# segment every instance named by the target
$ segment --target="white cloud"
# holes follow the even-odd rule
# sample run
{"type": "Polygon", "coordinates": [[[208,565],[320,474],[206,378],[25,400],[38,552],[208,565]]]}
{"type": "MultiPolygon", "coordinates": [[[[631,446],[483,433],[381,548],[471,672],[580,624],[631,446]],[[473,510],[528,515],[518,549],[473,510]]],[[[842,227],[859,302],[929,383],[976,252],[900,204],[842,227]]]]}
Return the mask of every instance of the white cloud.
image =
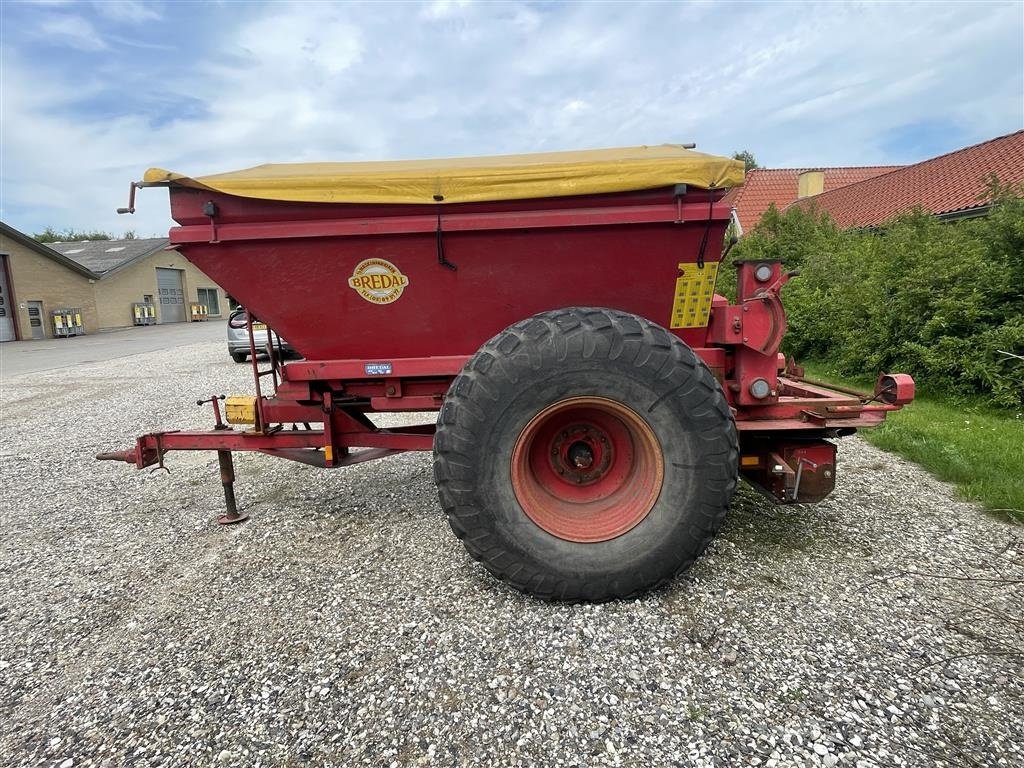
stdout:
{"type": "Polygon", "coordinates": [[[426,3],[422,8],[420,12],[420,18],[430,20],[437,20],[448,19],[458,15],[466,9],[469,5],[468,0],[432,0],[432,2],[426,3]]]}
{"type": "Polygon", "coordinates": [[[121,46],[143,50],[154,51],[169,51],[178,50],[175,45],[168,43],[159,43],[142,41],[129,37],[125,37],[111,34],[106,37],[110,43],[121,46]]]}
{"type": "Polygon", "coordinates": [[[158,8],[152,4],[140,2],[133,0],[95,0],[92,5],[99,14],[113,21],[118,22],[133,24],[149,21],[156,21],[162,19],[162,14],[158,8]]]}
{"type": "Polygon", "coordinates": [[[107,44],[89,21],[82,17],[74,15],[61,15],[45,18],[40,27],[40,31],[45,38],[52,42],[62,43],[82,51],[98,51],[108,49],[107,44]]]}
{"type": "Polygon", "coordinates": [[[300,87],[304,78],[338,74],[359,61],[362,48],[359,29],[330,7],[317,5],[308,6],[308,13],[299,5],[244,25],[234,39],[228,38],[226,52],[239,51],[244,53],[244,67],[247,77],[269,75],[276,81],[283,78],[301,78],[295,82],[300,87]]]}
{"type": "Polygon", "coordinates": [[[763,164],[782,166],[871,164],[917,160],[890,150],[886,138],[913,122],[943,121],[962,130],[962,145],[1023,126],[1021,5],[990,3],[980,15],[969,5],[935,6],[926,14],[904,5],[815,6],[763,5],[482,4],[422,6],[432,22],[420,23],[407,4],[339,5],[303,3],[212,8],[211,33],[199,35],[195,8],[178,18],[169,4],[155,34],[112,34],[108,23],[39,10],[40,17],[67,25],[53,38],[84,52],[125,37],[151,49],[142,54],[116,46],[60,71],[30,43],[4,41],[3,213],[18,227],[33,230],[49,225],[161,233],[169,224],[162,192],[143,191],[136,219],[118,218],[111,211],[125,202],[127,183],[152,164],[198,175],[272,162],[482,154],[694,140],[705,151],[752,150],[763,164]]]}

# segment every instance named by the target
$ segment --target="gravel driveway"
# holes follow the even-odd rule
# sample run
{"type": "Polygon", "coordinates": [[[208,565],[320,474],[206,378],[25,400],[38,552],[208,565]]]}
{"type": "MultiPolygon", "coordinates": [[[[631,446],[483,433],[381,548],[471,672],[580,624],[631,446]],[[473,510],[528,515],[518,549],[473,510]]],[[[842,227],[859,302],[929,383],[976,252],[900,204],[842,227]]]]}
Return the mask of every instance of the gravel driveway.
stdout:
{"type": "Polygon", "coordinates": [[[3,379],[0,438],[0,765],[157,765],[818,766],[1024,765],[1024,692],[1021,619],[1024,614],[1024,529],[988,517],[920,469],[852,438],[841,441],[840,484],[832,498],[816,506],[779,508],[742,489],[722,534],[694,569],[667,589],[635,602],[576,606],[542,604],[504,587],[471,561],[449,530],[436,501],[429,454],[407,454],[330,473],[258,455],[237,457],[239,500],[253,515],[243,527],[220,528],[213,521],[222,504],[214,454],[173,454],[170,475],[91,460],[98,450],[126,448],[144,430],[208,425],[210,413],[193,405],[198,395],[251,391],[247,367],[229,362],[221,343],[208,342],[79,368],[3,379]]]}

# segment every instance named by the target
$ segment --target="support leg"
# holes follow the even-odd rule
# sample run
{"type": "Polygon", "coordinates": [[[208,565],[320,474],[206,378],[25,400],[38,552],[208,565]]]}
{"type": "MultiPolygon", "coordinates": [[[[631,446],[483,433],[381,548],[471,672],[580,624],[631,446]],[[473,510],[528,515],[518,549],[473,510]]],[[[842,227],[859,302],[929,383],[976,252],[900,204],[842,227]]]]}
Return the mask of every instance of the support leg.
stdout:
{"type": "Polygon", "coordinates": [[[218,450],[218,459],[222,484],[224,489],[226,512],[218,517],[218,524],[225,525],[239,523],[249,518],[247,513],[239,513],[237,509],[233,485],[235,478],[231,451],[225,450],[218,450]]]}

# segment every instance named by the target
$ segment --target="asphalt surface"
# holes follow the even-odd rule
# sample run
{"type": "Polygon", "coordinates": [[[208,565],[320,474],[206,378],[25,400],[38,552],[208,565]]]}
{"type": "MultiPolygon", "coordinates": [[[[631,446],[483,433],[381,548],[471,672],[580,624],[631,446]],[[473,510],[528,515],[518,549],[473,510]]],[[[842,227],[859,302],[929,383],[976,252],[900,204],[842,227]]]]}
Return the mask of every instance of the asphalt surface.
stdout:
{"type": "Polygon", "coordinates": [[[177,323],[164,325],[144,326],[67,338],[11,342],[0,344],[0,377],[6,377],[102,362],[137,354],[162,350],[209,340],[223,340],[226,349],[226,318],[194,323],[177,323]]]}
{"type": "Polygon", "coordinates": [[[219,339],[92,364],[3,378],[0,444],[0,766],[10,766],[756,766],[1014,766],[1024,764],[1024,631],[1024,539],[1021,528],[988,517],[917,467],[851,438],[841,442],[837,492],[818,506],[775,508],[747,488],[739,493],[721,534],[692,570],[665,589],[635,601],[571,606],[537,602],[497,582],[468,557],[439,510],[428,453],[410,453],[330,472],[257,455],[238,456],[238,496],[251,521],[228,529],[213,522],[222,504],[215,457],[206,453],[169,456],[170,474],[93,461],[96,451],[127,448],[145,430],[209,427],[210,413],[193,405],[201,394],[251,391],[248,367],[231,363],[219,339]]]}

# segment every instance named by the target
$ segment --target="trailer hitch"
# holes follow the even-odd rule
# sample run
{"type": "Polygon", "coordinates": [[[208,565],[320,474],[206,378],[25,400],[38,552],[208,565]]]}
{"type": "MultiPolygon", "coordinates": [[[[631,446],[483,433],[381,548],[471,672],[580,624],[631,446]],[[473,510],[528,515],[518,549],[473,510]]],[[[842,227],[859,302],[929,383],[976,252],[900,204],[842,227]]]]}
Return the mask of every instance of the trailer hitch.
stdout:
{"type": "Polygon", "coordinates": [[[156,464],[158,469],[163,469],[169,473],[171,471],[163,463],[165,451],[161,440],[164,433],[154,433],[138,439],[135,448],[127,450],[102,452],[95,455],[95,460],[106,461],[122,461],[126,463],[135,465],[137,469],[144,469],[156,464]],[[146,438],[151,438],[157,447],[150,447],[146,438]]]}
{"type": "Polygon", "coordinates": [[[133,450],[125,450],[123,451],[116,451],[102,452],[95,455],[95,460],[106,461],[121,461],[127,463],[136,463],[136,452],[133,450]]]}

